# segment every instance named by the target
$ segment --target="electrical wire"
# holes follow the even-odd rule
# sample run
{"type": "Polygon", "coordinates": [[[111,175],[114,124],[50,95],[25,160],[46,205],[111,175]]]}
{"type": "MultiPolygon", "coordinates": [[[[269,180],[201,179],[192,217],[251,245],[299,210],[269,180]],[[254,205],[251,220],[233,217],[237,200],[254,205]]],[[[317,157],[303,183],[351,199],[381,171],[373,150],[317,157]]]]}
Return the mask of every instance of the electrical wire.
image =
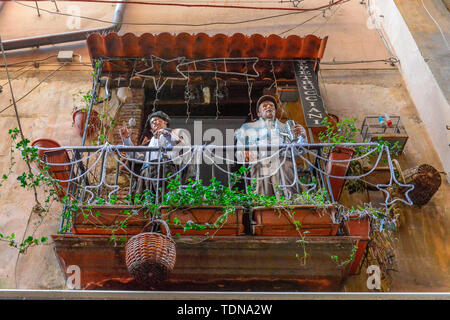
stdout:
{"type": "MultiPolygon", "coordinates": [[[[11,80],[15,80],[16,79],[27,72],[31,70],[32,69],[27,69],[29,70],[26,70],[21,73],[16,75],[12,78],[11,79],[11,80]]],[[[30,67],[29,65],[27,66],[22,67],[19,69],[15,71],[18,72],[28,67],[30,67]]],[[[0,87],[2,87],[8,85],[9,85],[9,81],[6,82],[0,85],[0,87]]]]}
{"type": "MultiPolygon", "coordinates": [[[[125,4],[135,4],[153,6],[173,6],[195,8],[213,8],[236,9],[265,10],[271,10],[294,11],[301,12],[314,11],[329,8],[340,3],[344,1],[350,1],[348,0],[338,0],[335,2],[329,2],[328,4],[313,8],[295,8],[273,7],[267,7],[245,6],[225,5],[203,4],[197,4],[175,3],[154,2],[134,1],[125,0],[127,1],[101,0],[77,0],[77,2],[100,3],[125,4]]],[[[48,0],[22,0],[24,1],[43,2],[48,0]]],[[[8,1],[16,1],[14,0],[5,0],[8,1]]],[[[59,0],[64,1],[66,0],[59,0]]]]}
{"type": "Polygon", "coordinates": [[[280,0],[279,3],[291,3],[294,7],[298,7],[299,4],[303,1],[305,0],[288,0],[286,1],[280,0]]]}
{"type": "MultiPolygon", "coordinates": [[[[396,58],[391,47],[390,46],[387,42],[382,32],[375,22],[374,24],[375,28],[381,39],[386,49],[391,57],[395,57],[396,60],[399,61],[398,58],[396,58]]],[[[365,8],[366,7],[369,14],[369,16],[371,19],[375,19],[373,16],[371,9],[372,5],[370,0],[368,0],[367,4],[365,4],[365,8]]]]}
{"type": "MultiPolygon", "coordinates": [[[[196,24],[178,23],[165,23],[151,22],[147,23],[131,22],[122,22],[121,25],[144,26],[171,26],[194,27],[200,27],[216,25],[235,25],[265,20],[294,15],[304,13],[307,11],[296,11],[298,12],[293,12],[257,18],[238,21],[230,22],[224,21],[205,23],[196,24]]],[[[48,10],[40,7],[40,10],[48,13],[53,14],[84,19],[104,23],[112,25],[113,21],[100,19],[86,16],[78,15],[71,14],[48,10]]],[[[35,9],[35,7],[31,5],[24,4],[13,0],[14,3],[33,9],[35,9]]],[[[341,0],[347,2],[351,0],[341,0]]]]}
{"type": "MultiPolygon", "coordinates": [[[[25,94],[23,96],[16,100],[16,102],[18,102],[25,98],[27,96],[38,87],[45,81],[48,79],[53,75],[59,70],[67,64],[63,64],[58,68],[53,71],[47,76],[43,79],[35,86],[25,94]]],[[[11,103],[11,104],[1,110],[0,109],[0,114],[2,113],[15,104],[13,103],[11,103]]]]}
{"type": "Polygon", "coordinates": [[[315,15],[312,17],[295,26],[280,33],[278,33],[278,36],[282,36],[281,35],[291,31],[299,27],[312,20],[320,15],[321,15],[320,11],[317,15],[315,15]]]}
{"type": "Polygon", "coordinates": [[[321,25],[310,34],[315,34],[317,32],[331,20],[340,9],[342,5],[342,2],[328,18],[327,17],[325,22],[321,25]]]}
{"type": "MultiPolygon", "coordinates": [[[[57,57],[57,55],[51,55],[47,57],[42,59],[28,60],[26,60],[9,64],[6,65],[9,67],[22,64],[25,63],[35,63],[45,61],[53,57],[57,57]]],[[[5,67],[5,65],[0,65],[0,67],[5,67]]]]}
{"type": "Polygon", "coordinates": [[[383,62],[392,64],[392,65],[399,62],[399,60],[395,57],[389,57],[391,58],[383,59],[365,60],[345,61],[340,61],[324,62],[320,62],[321,65],[338,65],[351,64],[370,63],[383,62]]]}
{"type": "Polygon", "coordinates": [[[448,49],[450,50],[450,47],[448,42],[439,24],[431,14],[425,5],[423,1],[424,0],[421,0],[422,5],[430,17],[436,25],[438,28],[445,42],[448,49]]]}

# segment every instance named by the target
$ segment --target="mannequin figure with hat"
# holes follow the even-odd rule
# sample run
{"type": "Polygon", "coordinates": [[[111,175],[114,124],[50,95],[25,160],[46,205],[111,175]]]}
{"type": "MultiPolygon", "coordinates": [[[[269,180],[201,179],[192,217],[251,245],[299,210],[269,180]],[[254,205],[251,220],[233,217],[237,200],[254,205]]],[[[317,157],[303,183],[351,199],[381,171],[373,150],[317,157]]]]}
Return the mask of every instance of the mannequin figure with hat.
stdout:
{"type": "MultiPolygon", "coordinates": [[[[150,152],[128,152],[127,156],[141,161],[150,162],[142,165],[140,175],[153,178],[163,178],[178,171],[178,165],[183,161],[183,157],[178,157],[178,161],[169,161],[175,159],[179,154],[183,154],[183,149],[178,149],[165,152],[154,151],[150,152]],[[158,162],[166,162],[161,165],[159,175],[157,168],[158,162]],[[150,163],[155,161],[155,164],[150,163]]],[[[187,146],[189,141],[189,134],[182,129],[170,129],[168,126],[171,118],[165,113],[161,111],[156,111],[149,116],[147,120],[152,136],[147,146],[152,147],[164,147],[168,148],[176,146],[187,146]]],[[[155,192],[158,185],[164,189],[166,183],[157,183],[157,181],[138,179],[136,190],[137,195],[145,190],[151,190],[155,192]]],[[[124,145],[133,146],[128,128],[124,125],[119,131],[124,145]]]]}
{"type": "MultiPolygon", "coordinates": [[[[245,151],[237,149],[236,156],[240,163],[252,162],[250,174],[252,178],[257,178],[256,184],[256,190],[259,194],[271,196],[280,196],[277,185],[292,185],[294,181],[296,173],[294,173],[291,152],[282,152],[278,155],[274,154],[278,151],[273,149],[269,150],[261,146],[270,145],[288,144],[292,142],[291,138],[293,135],[297,143],[307,143],[306,129],[298,124],[295,125],[290,128],[285,124],[276,119],[276,109],[278,105],[276,98],[270,95],[263,95],[257,102],[257,114],[259,118],[257,121],[243,124],[236,134],[237,146],[260,146],[256,150],[245,151]]],[[[296,190],[295,186],[282,188],[285,197],[290,197],[296,190]]]]}

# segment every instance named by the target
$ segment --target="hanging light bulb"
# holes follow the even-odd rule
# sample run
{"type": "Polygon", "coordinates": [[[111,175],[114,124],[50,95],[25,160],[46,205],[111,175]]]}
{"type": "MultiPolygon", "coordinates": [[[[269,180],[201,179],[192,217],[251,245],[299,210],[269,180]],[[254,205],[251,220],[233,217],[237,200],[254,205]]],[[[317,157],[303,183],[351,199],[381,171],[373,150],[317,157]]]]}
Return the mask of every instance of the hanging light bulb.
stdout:
{"type": "Polygon", "coordinates": [[[222,100],[227,98],[228,96],[228,88],[226,86],[222,85],[221,85],[215,90],[215,94],[219,100],[222,100]]]}
{"type": "Polygon", "coordinates": [[[210,88],[208,87],[204,87],[202,91],[203,93],[203,103],[208,104],[210,104],[211,98],[210,88]]]}
{"type": "Polygon", "coordinates": [[[130,128],[132,128],[136,126],[136,122],[135,117],[134,119],[133,117],[129,119],[128,124],[130,128]]]}

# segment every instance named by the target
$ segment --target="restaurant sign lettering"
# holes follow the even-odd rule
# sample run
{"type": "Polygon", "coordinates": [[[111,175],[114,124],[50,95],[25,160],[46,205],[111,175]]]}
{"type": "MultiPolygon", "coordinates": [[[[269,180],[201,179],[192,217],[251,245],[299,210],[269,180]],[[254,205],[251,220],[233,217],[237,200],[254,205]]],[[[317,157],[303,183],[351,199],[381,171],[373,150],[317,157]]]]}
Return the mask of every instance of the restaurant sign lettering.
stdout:
{"type": "Polygon", "coordinates": [[[317,74],[314,70],[315,61],[309,60],[299,60],[294,62],[294,67],[297,85],[302,104],[307,127],[323,127],[322,121],[327,116],[324,107],[323,101],[320,93],[317,74]]]}

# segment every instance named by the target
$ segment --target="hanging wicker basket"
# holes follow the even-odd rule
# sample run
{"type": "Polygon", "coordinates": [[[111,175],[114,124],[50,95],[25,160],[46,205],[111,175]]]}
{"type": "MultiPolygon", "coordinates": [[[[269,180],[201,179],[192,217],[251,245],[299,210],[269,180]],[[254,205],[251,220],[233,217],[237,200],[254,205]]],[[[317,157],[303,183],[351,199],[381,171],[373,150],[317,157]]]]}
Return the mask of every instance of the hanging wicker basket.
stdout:
{"type": "Polygon", "coordinates": [[[126,245],[126,263],[129,273],[140,283],[150,285],[157,284],[166,279],[174,267],[176,259],[176,250],[175,243],[170,233],[169,227],[165,221],[157,219],[149,222],[143,229],[141,233],[130,238],[126,245]],[[164,226],[166,234],[154,232],[143,232],[149,227],[156,223],[164,226]]]}
{"type": "Polygon", "coordinates": [[[440,187],[441,183],[441,179],[440,172],[430,165],[426,164],[423,164],[416,167],[405,170],[403,173],[405,183],[409,184],[413,184],[415,188],[408,194],[413,204],[420,206],[427,204],[440,187]]]}

